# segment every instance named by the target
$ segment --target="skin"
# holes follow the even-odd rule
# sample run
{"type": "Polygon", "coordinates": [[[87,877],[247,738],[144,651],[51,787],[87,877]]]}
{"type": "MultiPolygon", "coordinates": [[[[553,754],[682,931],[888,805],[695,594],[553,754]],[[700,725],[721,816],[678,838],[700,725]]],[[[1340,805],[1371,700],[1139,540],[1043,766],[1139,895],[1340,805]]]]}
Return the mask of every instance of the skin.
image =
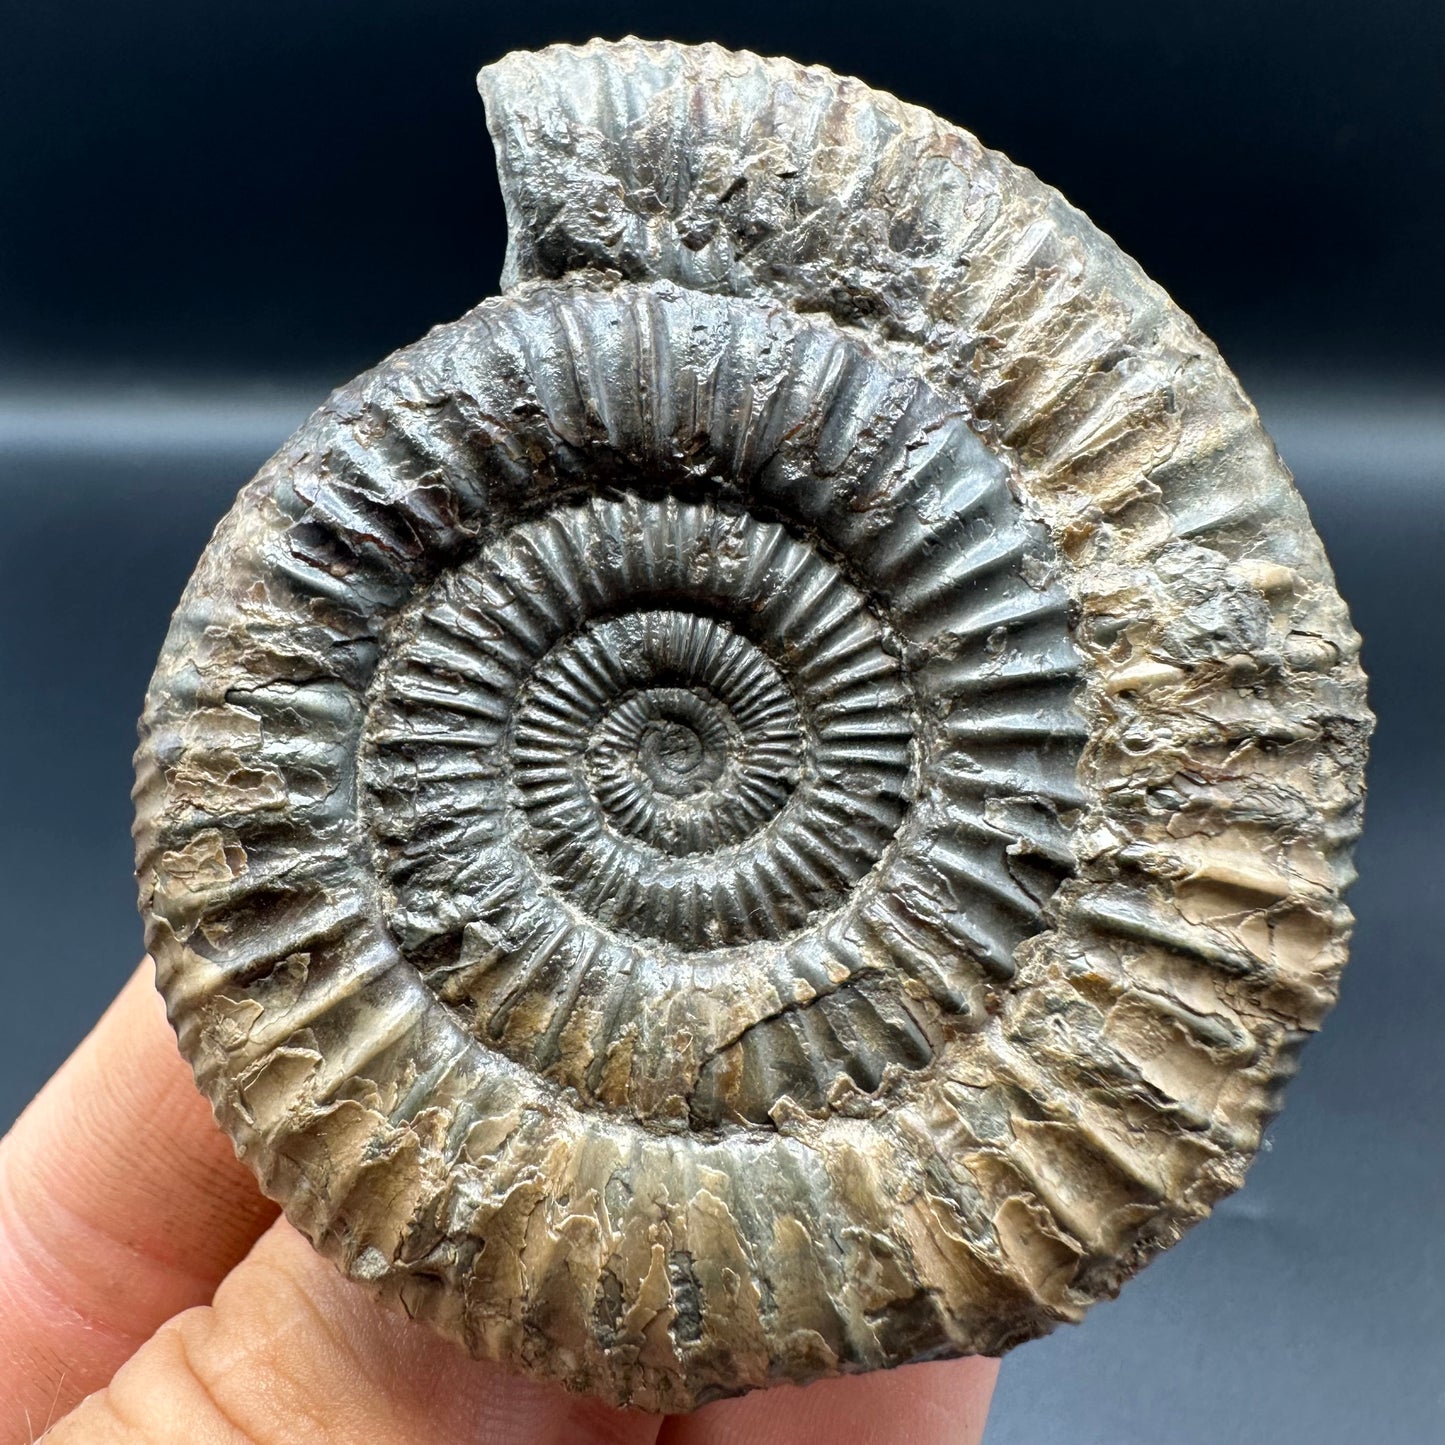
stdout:
{"type": "Polygon", "coordinates": [[[463,1445],[810,1445],[978,1445],[998,1362],[971,1358],[758,1393],[675,1418],[615,1410],[468,1357],[424,1328],[381,1307],[322,1260],[259,1193],[195,1089],[144,965],[0,1144],[0,1445],[175,1442],[179,1445],[291,1445],[303,1438],[321,1445],[463,1445]]]}

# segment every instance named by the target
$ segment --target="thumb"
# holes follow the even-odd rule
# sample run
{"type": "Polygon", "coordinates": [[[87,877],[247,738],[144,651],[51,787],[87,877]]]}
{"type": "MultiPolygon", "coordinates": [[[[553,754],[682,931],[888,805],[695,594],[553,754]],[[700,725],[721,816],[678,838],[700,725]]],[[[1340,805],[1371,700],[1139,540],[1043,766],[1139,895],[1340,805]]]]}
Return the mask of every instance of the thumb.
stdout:
{"type": "Polygon", "coordinates": [[[659,1432],[660,1419],[569,1395],[556,1385],[510,1374],[495,1364],[474,1360],[427,1328],[385,1308],[344,1278],[289,1225],[278,1220],[224,1280],[210,1305],[187,1310],[169,1321],[118,1371],[107,1388],[91,1396],[44,1437],[55,1445],[211,1445],[290,1445],[302,1438],[335,1445],[461,1445],[461,1441],[490,1445],[650,1445],[659,1432]]]}

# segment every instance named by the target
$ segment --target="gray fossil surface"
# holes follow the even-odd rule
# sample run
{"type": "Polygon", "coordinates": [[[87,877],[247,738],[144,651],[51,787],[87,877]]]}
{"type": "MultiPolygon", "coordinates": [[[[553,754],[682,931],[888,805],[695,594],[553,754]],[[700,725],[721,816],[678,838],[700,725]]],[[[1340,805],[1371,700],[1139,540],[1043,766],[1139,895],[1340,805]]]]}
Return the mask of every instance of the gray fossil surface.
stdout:
{"type": "Polygon", "coordinates": [[[479,1353],[645,1410],[677,1410],[770,1383],[1009,1347],[1080,1316],[1239,1185],[1298,1053],[1332,1004],[1351,922],[1344,905],[1369,726],[1355,635],[1290,476],[1213,346],[1129,258],[1033,176],[931,114],[826,71],[719,49],[627,40],[508,56],[480,76],[511,227],[503,291],[338,391],[239,494],[182,597],[147,697],[137,758],[137,866],[149,944],[180,1045],[236,1147],[293,1222],[347,1273],[479,1353]]]}

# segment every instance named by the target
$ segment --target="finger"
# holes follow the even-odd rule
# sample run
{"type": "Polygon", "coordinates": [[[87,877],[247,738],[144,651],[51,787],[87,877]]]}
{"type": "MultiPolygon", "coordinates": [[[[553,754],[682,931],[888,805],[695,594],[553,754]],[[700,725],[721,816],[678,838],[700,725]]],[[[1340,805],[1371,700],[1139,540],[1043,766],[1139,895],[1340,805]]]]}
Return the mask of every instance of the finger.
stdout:
{"type": "Polygon", "coordinates": [[[253,1445],[292,1445],[303,1438],[333,1445],[464,1445],[652,1445],[660,1418],[615,1409],[468,1357],[424,1326],[380,1305],[317,1254],[284,1220],[274,1225],[220,1287],[211,1306],[189,1311],[171,1321],[119,1371],[106,1389],[85,1402],[48,1437],[56,1445],[79,1441],[87,1445],[197,1445],[244,1440],[253,1445]]]}
{"type": "Polygon", "coordinates": [[[658,1445],[901,1445],[977,1445],[981,1441],[999,1361],[971,1356],[963,1359],[909,1366],[876,1373],[823,1380],[805,1387],[784,1387],[708,1406],[691,1416],[668,1421],[658,1445]]]}
{"type": "Polygon", "coordinates": [[[0,1142],[0,1445],[32,1440],[47,1423],[110,1378],[117,1367],[170,1316],[208,1298],[276,1214],[217,1127],[178,1053],[147,963],[135,974],[91,1033],[0,1142]]]}

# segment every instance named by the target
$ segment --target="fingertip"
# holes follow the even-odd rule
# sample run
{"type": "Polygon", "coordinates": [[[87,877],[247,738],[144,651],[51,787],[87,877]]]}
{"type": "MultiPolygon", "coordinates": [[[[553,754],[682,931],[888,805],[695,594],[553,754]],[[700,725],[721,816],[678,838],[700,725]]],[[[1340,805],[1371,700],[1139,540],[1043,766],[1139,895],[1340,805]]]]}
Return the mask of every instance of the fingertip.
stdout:
{"type": "Polygon", "coordinates": [[[179,1054],[146,961],[130,978],[99,1022],[0,1142],[0,1445],[29,1438],[30,1421],[63,1411],[104,1382],[155,1329],[179,1311],[209,1299],[217,1284],[276,1215],[214,1121],[179,1054]]]}
{"type": "Polygon", "coordinates": [[[817,1381],[806,1386],[783,1386],[707,1406],[692,1415],[669,1423],[660,1437],[661,1445],[901,1445],[977,1445],[982,1438],[999,1363],[996,1359],[971,1356],[817,1381]]]}
{"type": "Polygon", "coordinates": [[[277,1221],[222,1285],[209,1308],[190,1312],[171,1323],[119,1372],[107,1391],[80,1411],[125,1416],[147,1442],[191,1445],[196,1436],[176,1433],[169,1421],[182,1409],[192,1420],[205,1413],[259,1445],[286,1445],[298,1438],[324,1438],[338,1445],[463,1445],[652,1445],[661,1420],[569,1394],[552,1383],[511,1373],[490,1362],[475,1360],[424,1326],[382,1306],[323,1259],[285,1221],[277,1221]]]}

